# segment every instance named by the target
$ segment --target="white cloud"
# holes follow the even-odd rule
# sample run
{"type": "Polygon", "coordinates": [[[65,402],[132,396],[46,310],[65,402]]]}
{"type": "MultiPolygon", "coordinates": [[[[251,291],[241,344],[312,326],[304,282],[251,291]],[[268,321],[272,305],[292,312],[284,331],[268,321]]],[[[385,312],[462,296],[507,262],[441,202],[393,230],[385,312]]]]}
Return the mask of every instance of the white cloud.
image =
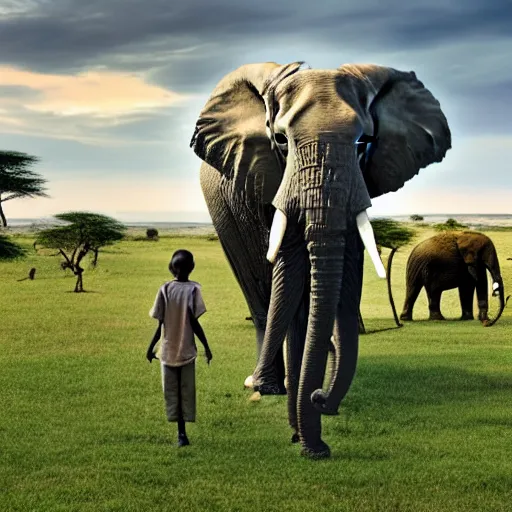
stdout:
{"type": "Polygon", "coordinates": [[[86,72],[75,75],[55,75],[30,72],[11,67],[0,67],[0,87],[8,87],[15,92],[19,88],[20,94],[0,97],[0,132],[40,136],[65,140],[72,140],[95,145],[103,145],[144,142],[149,143],[162,141],[133,140],[127,141],[108,133],[107,129],[125,124],[129,124],[170,113],[173,107],[188,101],[189,97],[175,93],[163,87],[148,83],[143,75],[100,70],[86,72]]]}

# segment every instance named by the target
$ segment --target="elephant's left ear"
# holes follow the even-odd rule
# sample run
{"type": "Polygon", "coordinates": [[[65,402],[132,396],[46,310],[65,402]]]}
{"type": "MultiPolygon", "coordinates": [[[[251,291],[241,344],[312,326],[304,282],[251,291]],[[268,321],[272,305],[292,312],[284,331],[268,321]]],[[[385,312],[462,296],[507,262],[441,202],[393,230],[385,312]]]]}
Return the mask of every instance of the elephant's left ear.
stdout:
{"type": "Polygon", "coordinates": [[[415,72],[402,72],[391,68],[373,65],[344,65],[339,70],[345,82],[350,82],[357,91],[363,122],[363,126],[372,127],[373,133],[365,133],[370,137],[371,143],[367,151],[363,173],[371,197],[376,197],[399,189],[421,169],[435,162],[440,162],[451,147],[451,133],[446,119],[437,100],[416,77],[415,72]]]}
{"type": "Polygon", "coordinates": [[[261,63],[244,65],[225,76],[216,86],[199,116],[190,145],[197,156],[220,172],[226,179],[235,181],[238,188],[246,190],[248,201],[256,197],[257,201],[270,204],[279,186],[282,176],[282,170],[276,155],[272,150],[266,126],[266,110],[264,91],[275,81],[300,68],[301,62],[282,66],[274,62],[261,63]]]}

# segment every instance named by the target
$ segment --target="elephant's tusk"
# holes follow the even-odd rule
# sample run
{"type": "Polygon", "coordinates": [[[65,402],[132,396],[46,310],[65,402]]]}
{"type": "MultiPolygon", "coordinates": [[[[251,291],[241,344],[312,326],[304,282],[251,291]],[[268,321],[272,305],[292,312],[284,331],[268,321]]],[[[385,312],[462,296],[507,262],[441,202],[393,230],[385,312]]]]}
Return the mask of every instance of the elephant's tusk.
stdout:
{"type": "Polygon", "coordinates": [[[384,278],[386,277],[385,269],[378,253],[373,231],[366,209],[356,216],[356,219],[358,230],[365,247],[369,254],[379,277],[384,278]]]}
{"type": "Polygon", "coordinates": [[[285,232],[287,224],[287,220],[286,216],[282,211],[277,209],[274,216],[270,232],[269,246],[267,254],[267,260],[273,264],[274,263],[280,248],[285,232]]]}

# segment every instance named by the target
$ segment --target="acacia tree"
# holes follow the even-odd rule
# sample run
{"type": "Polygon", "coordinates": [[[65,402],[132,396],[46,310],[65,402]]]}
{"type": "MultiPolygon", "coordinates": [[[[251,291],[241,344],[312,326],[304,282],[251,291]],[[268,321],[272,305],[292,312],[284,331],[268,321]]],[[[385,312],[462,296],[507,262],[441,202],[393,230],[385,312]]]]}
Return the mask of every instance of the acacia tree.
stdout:
{"type": "Polygon", "coordinates": [[[3,227],[7,227],[7,220],[3,211],[3,203],[9,200],[27,197],[49,197],[45,192],[46,179],[29,169],[31,166],[40,160],[36,157],[24,153],[0,151],[0,217],[3,227]]]}
{"type": "Polygon", "coordinates": [[[47,248],[57,249],[63,257],[67,267],[71,269],[77,278],[74,292],[84,292],[82,275],[85,269],[80,265],[85,257],[89,252],[94,255],[93,265],[97,264],[98,253],[100,248],[122,239],[126,228],[123,224],[112,218],[104,215],[86,212],[68,212],[55,215],[57,219],[67,224],[45,229],[39,232],[36,240],[37,244],[47,248]]]}
{"type": "MultiPolygon", "coordinates": [[[[396,310],[391,289],[391,267],[394,254],[401,246],[405,245],[411,241],[415,235],[415,231],[407,227],[403,226],[400,222],[386,218],[371,219],[371,223],[373,230],[377,246],[380,253],[382,246],[391,250],[387,263],[386,276],[389,299],[395,321],[398,326],[402,326],[399,320],[396,310]]],[[[359,332],[363,334],[366,332],[361,313],[359,311],[359,332]]]]}

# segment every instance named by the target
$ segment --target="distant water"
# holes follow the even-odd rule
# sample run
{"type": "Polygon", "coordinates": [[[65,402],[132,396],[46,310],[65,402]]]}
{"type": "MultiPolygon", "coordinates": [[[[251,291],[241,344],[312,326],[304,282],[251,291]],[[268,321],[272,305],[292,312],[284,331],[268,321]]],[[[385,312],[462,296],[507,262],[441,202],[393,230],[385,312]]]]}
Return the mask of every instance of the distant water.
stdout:
{"type": "MultiPolygon", "coordinates": [[[[431,214],[433,215],[425,214],[427,215],[422,215],[424,218],[423,222],[430,224],[444,223],[451,217],[460,223],[465,224],[471,227],[485,226],[489,226],[512,227],[512,214],[431,214]]],[[[410,221],[410,215],[401,215],[399,216],[388,216],[388,217],[398,221],[405,222],[410,221]]]]}
{"type": "MultiPolygon", "coordinates": [[[[491,226],[512,227],[512,214],[425,214],[423,222],[430,224],[439,223],[444,223],[447,219],[452,218],[463,224],[473,227],[484,226],[491,226]]],[[[135,221],[123,223],[129,227],[140,228],[154,227],[163,230],[171,230],[198,229],[211,227],[212,223],[188,222],[164,222],[135,221]]],[[[9,226],[13,228],[28,227],[41,227],[52,223],[54,219],[50,218],[37,218],[19,219],[13,218],[8,220],[9,226]]],[[[410,221],[410,215],[375,215],[375,217],[385,217],[404,222],[410,221]]]]}
{"type": "MultiPolygon", "coordinates": [[[[123,222],[124,225],[135,228],[142,228],[153,227],[165,230],[178,229],[201,228],[211,226],[211,223],[185,222],[147,222],[149,221],[139,222],[135,221],[133,222],[123,222]]],[[[8,225],[13,228],[30,227],[41,227],[53,224],[56,220],[48,216],[48,218],[25,218],[21,219],[15,218],[8,218],[8,225]]]]}

